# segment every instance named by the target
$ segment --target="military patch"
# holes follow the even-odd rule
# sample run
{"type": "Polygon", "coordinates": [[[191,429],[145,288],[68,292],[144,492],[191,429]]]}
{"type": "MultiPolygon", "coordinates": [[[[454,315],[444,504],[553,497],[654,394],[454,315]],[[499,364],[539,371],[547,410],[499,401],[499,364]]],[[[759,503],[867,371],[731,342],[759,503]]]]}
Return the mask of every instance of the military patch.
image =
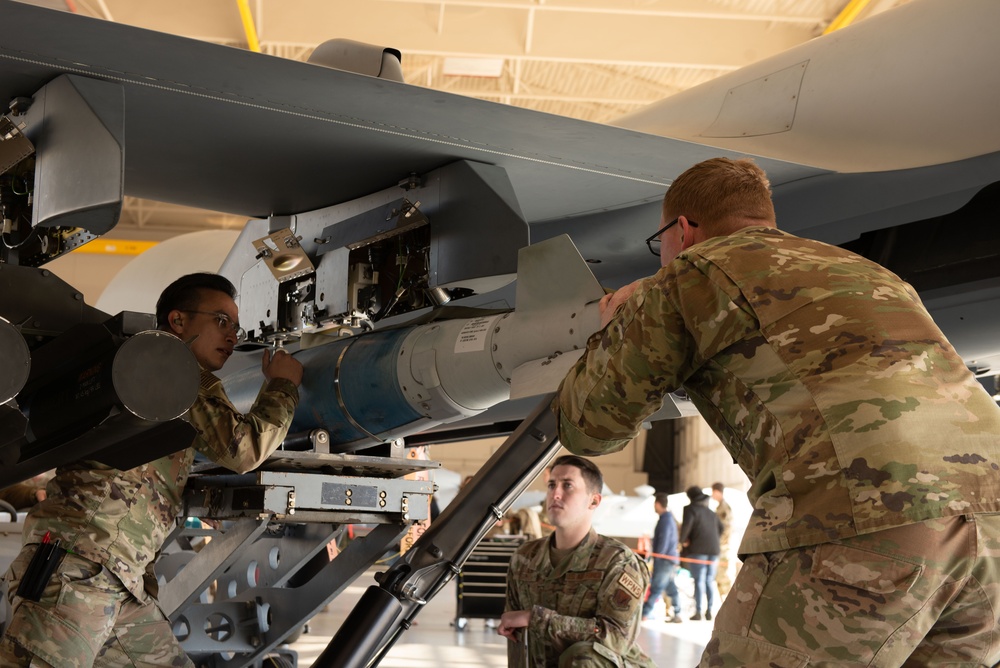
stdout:
{"type": "Polygon", "coordinates": [[[622,585],[629,594],[631,594],[633,598],[640,598],[644,595],[643,587],[626,573],[623,573],[618,582],[618,584],[622,585]]]}
{"type": "Polygon", "coordinates": [[[635,599],[630,592],[620,588],[616,588],[611,601],[612,606],[617,609],[628,609],[635,599]]]}
{"type": "Polygon", "coordinates": [[[205,390],[210,390],[217,385],[221,384],[221,380],[209,371],[201,370],[200,383],[201,388],[205,390]]]}

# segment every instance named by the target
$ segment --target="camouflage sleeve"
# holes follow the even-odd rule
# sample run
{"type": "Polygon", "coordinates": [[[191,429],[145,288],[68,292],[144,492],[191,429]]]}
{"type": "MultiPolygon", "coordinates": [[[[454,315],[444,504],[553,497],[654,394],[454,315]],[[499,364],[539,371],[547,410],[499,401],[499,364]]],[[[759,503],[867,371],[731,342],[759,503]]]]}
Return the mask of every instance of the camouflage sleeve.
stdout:
{"type": "Polygon", "coordinates": [[[597,609],[594,617],[577,617],[559,614],[555,611],[537,605],[532,609],[531,628],[555,646],[565,648],[582,641],[599,642],[619,655],[626,655],[635,641],[641,618],[641,608],[644,596],[649,584],[648,571],[631,551],[624,551],[607,567],[606,574],[599,587],[597,597],[597,609]]]}
{"type": "Polygon", "coordinates": [[[247,472],[259,466],[280,444],[287,434],[298,402],[298,392],[294,383],[284,379],[272,379],[263,386],[249,412],[245,415],[236,410],[226,395],[220,380],[207,371],[203,371],[199,396],[186,417],[199,433],[194,446],[205,455],[220,465],[239,473],[247,472]]]}
{"type": "Polygon", "coordinates": [[[745,336],[758,326],[752,316],[737,304],[741,301],[738,289],[722,271],[696,258],[685,258],[673,262],[642,282],[605,328],[589,339],[585,353],[564,379],[554,404],[560,419],[560,438],[567,449],[579,455],[597,455],[620,450],[637,435],[640,424],[659,409],[666,394],[677,389],[706,359],[745,336]]]}
{"type": "Polygon", "coordinates": [[[508,566],[506,577],[506,594],[504,612],[523,610],[522,609],[518,593],[517,581],[514,575],[514,566],[517,558],[516,554],[511,560],[508,566]]]}
{"type": "MultiPolygon", "coordinates": [[[[519,596],[517,580],[514,576],[516,563],[519,557],[516,553],[509,562],[506,578],[506,595],[504,612],[518,611],[524,609],[519,596]]],[[[507,641],[507,668],[526,668],[526,658],[518,643],[507,641]]],[[[524,629],[522,633],[528,630],[524,629]]]]}

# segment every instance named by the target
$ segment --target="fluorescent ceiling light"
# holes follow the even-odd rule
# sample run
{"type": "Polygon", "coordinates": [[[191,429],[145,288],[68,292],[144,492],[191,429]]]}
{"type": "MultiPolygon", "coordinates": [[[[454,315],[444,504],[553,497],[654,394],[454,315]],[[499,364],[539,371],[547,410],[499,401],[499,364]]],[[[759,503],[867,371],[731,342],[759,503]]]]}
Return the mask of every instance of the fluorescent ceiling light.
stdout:
{"type": "Polygon", "coordinates": [[[465,76],[499,78],[503,72],[504,59],[498,58],[452,57],[446,57],[443,64],[443,74],[447,76],[465,76]]]}

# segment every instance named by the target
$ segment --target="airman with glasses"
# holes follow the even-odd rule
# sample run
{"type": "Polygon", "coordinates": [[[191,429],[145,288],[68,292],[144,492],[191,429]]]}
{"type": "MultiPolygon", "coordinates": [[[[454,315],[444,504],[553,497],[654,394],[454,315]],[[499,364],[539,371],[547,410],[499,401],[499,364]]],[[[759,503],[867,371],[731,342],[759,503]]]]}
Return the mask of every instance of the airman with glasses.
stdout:
{"type": "Polygon", "coordinates": [[[194,428],[194,440],[177,444],[176,452],[124,472],[93,460],[59,468],[46,499],[32,508],[25,521],[22,550],[6,575],[12,611],[4,638],[0,642],[0,665],[5,666],[167,665],[193,668],[146,584],[154,562],[181,509],[182,494],[196,450],[223,467],[242,474],[257,467],[282,443],[292,422],[303,374],[302,365],[284,350],[263,352],[261,366],[265,381],[248,413],[240,413],[231,403],[216,373],[246,336],[239,325],[234,286],[222,276],[201,273],[183,276],[165,289],[157,303],[157,327],[184,340],[202,369],[199,395],[184,417],[194,428]],[[38,598],[30,601],[16,594],[18,585],[40,544],[53,541],[67,551],[38,598]]]}
{"type": "Polygon", "coordinates": [[[645,243],[660,259],[660,271],[601,300],[603,329],[588,340],[586,352],[567,373],[555,403],[561,444],[574,454],[590,456],[622,450],[640,433],[641,425],[660,409],[667,394],[683,388],[748,479],[753,512],[739,548],[743,566],[715,620],[700,666],[718,668],[769,665],[1000,666],[1000,558],[1000,409],[934,322],[915,289],[885,267],[848,250],[778,230],[768,177],[751,159],[712,158],[692,167],[674,179],[664,198],[658,229],[645,243]]]}

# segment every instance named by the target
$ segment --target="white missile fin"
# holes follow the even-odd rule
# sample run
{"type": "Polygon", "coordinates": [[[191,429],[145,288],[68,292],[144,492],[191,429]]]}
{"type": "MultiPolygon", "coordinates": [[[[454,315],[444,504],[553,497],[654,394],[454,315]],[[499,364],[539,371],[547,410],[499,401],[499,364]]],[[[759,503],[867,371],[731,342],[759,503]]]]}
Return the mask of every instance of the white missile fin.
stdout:
{"type": "Polygon", "coordinates": [[[700,413],[690,400],[672,393],[665,396],[661,408],[647,419],[646,422],[652,422],[665,419],[674,419],[684,417],[689,417],[700,416],[700,413]]]}
{"type": "MultiPolygon", "coordinates": [[[[510,400],[526,398],[556,391],[570,369],[582,356],[584,350],[576,350],[546,358],[527,362],[517,367],[511,375],[510,400]]],[[[668,394],[664,398],[661,408],[646,420],[648,422],[685,417],[699,416],[700,414],[691,401],[675,394],[668,394]]]]}
{"type": "Polygon", "coordinates": [[[519,313],[550,311],[555,305],[568,303],[584,305],[598,300],[606,294],[568,235],[564,234],[523,248],[519,250],[515,308],[519,313]]]}
{"type": "Polygon", "coordinates": [[[349,327],[343,326],[336,327],[323,330],[303,333],[300,338],[300,349],[305,350],[323,345],[347,336],[355,335],[349,327]]]}

